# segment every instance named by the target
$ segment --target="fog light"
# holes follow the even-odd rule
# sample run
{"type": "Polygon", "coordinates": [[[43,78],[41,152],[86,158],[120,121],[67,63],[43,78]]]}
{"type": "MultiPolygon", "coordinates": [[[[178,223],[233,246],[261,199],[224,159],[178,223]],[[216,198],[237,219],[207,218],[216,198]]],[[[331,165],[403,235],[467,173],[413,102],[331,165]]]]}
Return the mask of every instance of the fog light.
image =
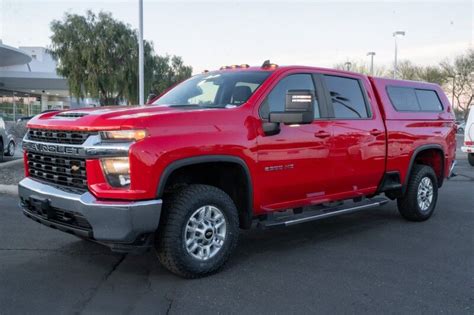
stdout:
{"type": "Polygon", "coordinates": [[[113,187],[117,187],[122,188],[130,186],[130,169],[129,160],[126,156],[122,158],[118,158],[102,159],[101,162],[104,173],[109,184],[113,187]]]}

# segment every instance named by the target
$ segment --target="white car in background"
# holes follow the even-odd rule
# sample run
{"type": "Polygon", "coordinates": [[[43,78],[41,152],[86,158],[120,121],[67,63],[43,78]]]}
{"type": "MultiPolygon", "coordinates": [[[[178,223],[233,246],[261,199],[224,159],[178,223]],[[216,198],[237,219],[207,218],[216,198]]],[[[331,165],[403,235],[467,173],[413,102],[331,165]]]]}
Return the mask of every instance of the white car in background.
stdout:
{"type": "Polygon", "coordinates": [[[464,146],[460,147],[462,151],[467,153],[468,155],[468,161],[471,166],[474,166],[474,106],[471,106],[467,121],[465,126],[464,135],[464,146]]]}
{"type": "Polygon", "coordinates": [[[7,133],[6,130],[6,126],[4,121],[2,117],[0,117],[0,162],[2,162],[4,156],[13,156],[15,152],[15,149],[16,145],[14,139],[12,135],[7,133]]]}

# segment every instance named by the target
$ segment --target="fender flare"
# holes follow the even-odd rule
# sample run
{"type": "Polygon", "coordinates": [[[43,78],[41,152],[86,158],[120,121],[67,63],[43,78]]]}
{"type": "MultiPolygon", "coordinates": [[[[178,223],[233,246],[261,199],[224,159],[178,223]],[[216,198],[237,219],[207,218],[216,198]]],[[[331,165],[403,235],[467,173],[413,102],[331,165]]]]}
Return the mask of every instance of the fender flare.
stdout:
{"type": "Polygon", "coordinates": [[[253,211],[253,187],[252,183],[251,174],[247,165],[245,161],[241,158],[236,156],[228,155],[204,155],[200,156],[196,156],[177,160],[173,162],[166,166],[160,177],[158,184],[157,191],[157,198],[161,199],[163,196],[165,186],[168,179],[173,172],[178,169],[187,166],[201,164],[205,163],[220,162],[234,163],[241,166],[245,174],[247,186],[247,190],[246,192],[248,197],[247,212],[247,219],[251,219],[253,211]]]}
{"type": "Polygon", "coordinates": [[[427,145],[422,145],[416,148],[413,153],[411,157],[406,176],[404,180],[403,189],[403,193],[404,193],[408,184],[409,179],[411,175],[412,170],[416,157],[420,152],[431,149],[436,149],[441,151],[442,153],[441,174],[440,178],[438,178],[438,187],[441,187],[444,179],[445,158],[445,154],[444,150],[442,146],[438,144],[425,144],[427,145]]]}

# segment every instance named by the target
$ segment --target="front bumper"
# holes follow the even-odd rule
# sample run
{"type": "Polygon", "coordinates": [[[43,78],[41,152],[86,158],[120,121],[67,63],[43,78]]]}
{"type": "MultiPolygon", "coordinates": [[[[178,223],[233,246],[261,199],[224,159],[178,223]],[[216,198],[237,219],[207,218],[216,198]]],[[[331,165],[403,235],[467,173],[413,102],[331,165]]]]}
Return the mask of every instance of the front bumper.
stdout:
{"type": "Polygon", "coordinates": [[[25,178],[19,184],[20,206],[26,216],[45,225],[108,245],[113,248],[121,244],[135,244],[141,240],[143,244],[146,237],[157,230],[161,214],[162,200],[139,201],[135,202],[129,201],[104,201],[98,200],[88,192],[81,194],[65,191],[29,178],[25,178]]]}
{"type": "Polygon", "coordinates": [[[462,152],[467,153],[474,153],[474,146],[462,146],[461,148],[462,152]]]}

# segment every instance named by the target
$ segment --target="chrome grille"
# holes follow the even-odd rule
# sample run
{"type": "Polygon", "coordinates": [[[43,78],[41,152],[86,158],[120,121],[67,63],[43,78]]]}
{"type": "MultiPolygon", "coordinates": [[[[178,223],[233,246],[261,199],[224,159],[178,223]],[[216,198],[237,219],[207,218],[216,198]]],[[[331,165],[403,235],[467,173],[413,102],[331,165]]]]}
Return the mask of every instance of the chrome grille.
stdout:
{"type": "Polygon", "coordinates": [[[51,143],[59,143],[80,145],[84,143],[87,138],[91,135],[98,134],[93,132],[77,131],[64,131],[58,130],[36,129],[29,129],[28,132],[28,139],[35,141],[51,143]]]}
{"type": "Polygon", "coordinates": [[[28,171],[31,177],[35,178],[58,185],[76,189],[83,191],[87,190],[87,184],[86,163],[85,159],[77,158],[71,158],[39,153],[27,152],[27,161],[28,171]]]}

